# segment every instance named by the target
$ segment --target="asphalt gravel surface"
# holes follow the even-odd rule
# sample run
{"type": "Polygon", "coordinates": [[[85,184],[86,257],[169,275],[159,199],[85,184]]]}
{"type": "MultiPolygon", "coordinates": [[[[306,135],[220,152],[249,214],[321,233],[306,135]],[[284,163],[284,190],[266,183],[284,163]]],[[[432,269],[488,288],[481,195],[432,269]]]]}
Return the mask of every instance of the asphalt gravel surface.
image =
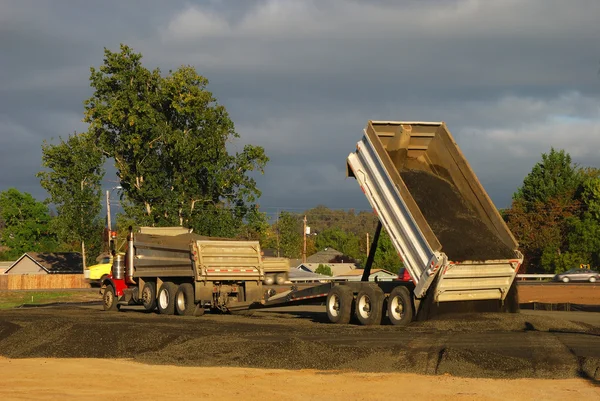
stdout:
{"type": "Polygon", "coordinates": [[[355,325],[335,325],[328,323],[323,307],[281,308],[270,311],[258,311],[251,316],[207,314],[201,317],[167,316],[125,308],[120,312],[103,312],[98,305],[61,306],[0,310],[0,355],[10,358],[48,357],[53,358],[129,358],[142,363],[190,366],[221,366],[296,369],[347,370],[363,372],[408,372],[420,374],[447,374],[466,377],[513,378],[557,378],[584,377],[595,382],[600,379],[600,327],[544,315],[488,313],[443,316],[430,321],[416,322],[405,328],[388,325],[370,327],[355,325]]]}

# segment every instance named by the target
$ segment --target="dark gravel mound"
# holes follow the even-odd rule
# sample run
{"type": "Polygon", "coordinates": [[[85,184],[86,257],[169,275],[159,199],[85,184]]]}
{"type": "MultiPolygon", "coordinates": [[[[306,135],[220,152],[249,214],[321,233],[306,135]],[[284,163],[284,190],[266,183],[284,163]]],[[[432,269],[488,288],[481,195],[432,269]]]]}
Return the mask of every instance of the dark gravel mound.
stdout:
{"type": "Polygon", "coordinates": [[[428,223],[442,245],[442,249],[450,260],[457,262],[468,260],[510,259],[514,257],[514,251],[509,248],[478,218],[476,214],[463,199],[454,185],[438,176],[423,171],[411,170],[401,172],[401,176],[428,223]]]}
{"type": "Polygon", "coordinates": [[[507,378],[530,377],[548,378],[587,377],[597,380],[600,370],[600,337],[586,325],[562,320],[516,314],[467,314],[416,323],[402,329],[391,325],[373,327],[325,324],[318,318],[264,311],[257,312],[254,317],[222,315],[207,315],[199,318],[167,316],[127,309],[121,312],[110,313],[90,308],[72,308],[56,307],[0,311],[0,356],[12,358],[47,357],[64,358],[130,358],[143,363],[188,366],[222,366],[291,369],[348,370],[366,372],[407,372],[421,374],[449,374],[458,376],[507,378]]]}

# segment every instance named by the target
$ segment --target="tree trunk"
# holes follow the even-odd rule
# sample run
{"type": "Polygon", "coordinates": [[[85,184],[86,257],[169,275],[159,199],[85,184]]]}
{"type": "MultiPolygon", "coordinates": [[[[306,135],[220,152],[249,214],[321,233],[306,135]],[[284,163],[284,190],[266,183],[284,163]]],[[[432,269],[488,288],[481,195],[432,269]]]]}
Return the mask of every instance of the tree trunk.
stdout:
{"type": "Polygon", "coordinates": [[[85,244],[83,240],[81,242],[82,255],[83,267],[85,270],[86,266],[86,261],[85,244]]]}

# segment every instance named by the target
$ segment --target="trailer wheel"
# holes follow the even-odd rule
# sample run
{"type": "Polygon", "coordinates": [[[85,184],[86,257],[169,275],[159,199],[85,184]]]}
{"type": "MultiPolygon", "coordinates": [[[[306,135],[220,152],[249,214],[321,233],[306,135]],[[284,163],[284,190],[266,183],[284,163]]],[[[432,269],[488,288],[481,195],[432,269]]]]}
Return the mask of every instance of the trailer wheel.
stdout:
{"type": "Polygon", "coordinates": [[[359,292],[355,301],[355,312],[357,318],[362,325],[377,325],[381,324],[384,293],[378,286],[367,285],[359,292]]]}
{"type": "Polygon", "coordinates": [[[178,287],[175,297],[175,310],[178,315],[187,315],[185,316],[193,315],[195,311],[194,293],[193,289],[192,284],[188,283],[183,283],[178,287]]]}
{"type": "Polygon", "coordinates": [[[158,294],[157,300],[157,304],[159,313],[169,315],[173,315],[175,311],[175,302],[177,287],[174,283],[170,282],[164,282],[161,287],[158,294]]]}
{"type": "Polygon", "coordinates": [[[275,276],[275,281],[277,285],[284,285],[287,280],[287,274],[285,273],[280,273],[275,276]]]}
{"type": "Polygon", "coordinates": [[[106,287],[104,291],[103,298],[103,307],[105,311],[115,311],[119,309],[118,305],[114,287],[111,285],[106,286],[106,287]]]}
{"type": "Polygon", "coordinates": [[[327,315],[330,322],[338,324],[348,324],[350,320],[351,316],[353,300],[353,292],[349,287],[342,285],[335,285],[329,292],[327,296],[326,305],[327,315]]]}
{"type": "Polygon", "coordinates": [[[141,300],[144,307],[147,312],[150,312],[156,309],[156,283],[151,281],[145,282],[142,291],[141,300]]]}
{"type": "Polygon", "coordinates": [[[413,309],[411,300],[411,296],[407,288],[403,287],[396,287],[391,292],[387,300],[387,314],[391,324],[399,326],[407,326],[413,319],[413,309]]]}
{"type": "Polygon", "coordinates": [[[275,276],[272,274],[269,274],[265,275],[263,282],[266,285],[273,285],[275,281],[275,276]]]}

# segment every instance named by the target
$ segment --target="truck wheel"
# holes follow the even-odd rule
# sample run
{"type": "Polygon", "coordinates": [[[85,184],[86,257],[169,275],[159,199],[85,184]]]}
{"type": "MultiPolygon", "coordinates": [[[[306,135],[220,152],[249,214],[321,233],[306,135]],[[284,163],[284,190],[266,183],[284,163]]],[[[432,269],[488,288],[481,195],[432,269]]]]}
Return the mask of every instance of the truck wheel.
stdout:
{"type": "Polygon", "coordinates": [[[112,285],[108,285],[105,289],[104,291],[103,298],[103,307],[105,311],[115,311],[119,309],[117,302],[117,298],[116,296],[114,287],[112,285]]]}
{"type": "Polygon", "coordinates": [[[275,276],[272,274],[267,274],[264,279],[263,282],[265,285],[273,285],[275,281],[275,276]]]}
{"type": "Polygon", "coordinates": [[[142,292],[141,300],[144,307],[146,311],[150,312],[156,310],[156,283],[150,281],[145,283],[142,292]]]}
{"type": "Polygon", "coordinates": [[[355,303],[355,309],[356,317],[362,325],[377,325],[381,324],[384,293],[379,287],[370,285],[364,287],[358,294],[355,303]]]}
{"type": "Polygon", "coordinates": [[[342,285],[335,285],[329,292],[327,296],[326,305],[327,315],[330,322],[338,324],[347,324],[350,322],[353,300],[353,292],[349,287],[342,285]]]}
{"type": "Polygon", "coordinates": [[[287,275],[284,273],[280,273],[275,276],[275,281],[277,285],[284,285],[287,280],[287,275]]]}
{"type": "Polygon", "coordinates": [[[158,293],[157,300],[157,306],[160,314],[173,315],[175,311],[175,301],[177,289],[177,285],[171,282],[164,282],[161,287],[158,293]]]}
{"type": "Polygon", "coordinates": [[[193,315],[195,310],[194,293],[193,288],[191,283],[185,283],[180,285],[176,293],[175,298],[175,308],[177,315],[187,315],[185,316],[193,315]]]}
{"type": "Polygon", "coordinates": [[[387,314],[391,324],[399,326],[407,326],[413,319],[413,309],[411,300],[411,296],[407,288],[403,287],[396,287],[391,292],[387,300],[387,314]]]}

